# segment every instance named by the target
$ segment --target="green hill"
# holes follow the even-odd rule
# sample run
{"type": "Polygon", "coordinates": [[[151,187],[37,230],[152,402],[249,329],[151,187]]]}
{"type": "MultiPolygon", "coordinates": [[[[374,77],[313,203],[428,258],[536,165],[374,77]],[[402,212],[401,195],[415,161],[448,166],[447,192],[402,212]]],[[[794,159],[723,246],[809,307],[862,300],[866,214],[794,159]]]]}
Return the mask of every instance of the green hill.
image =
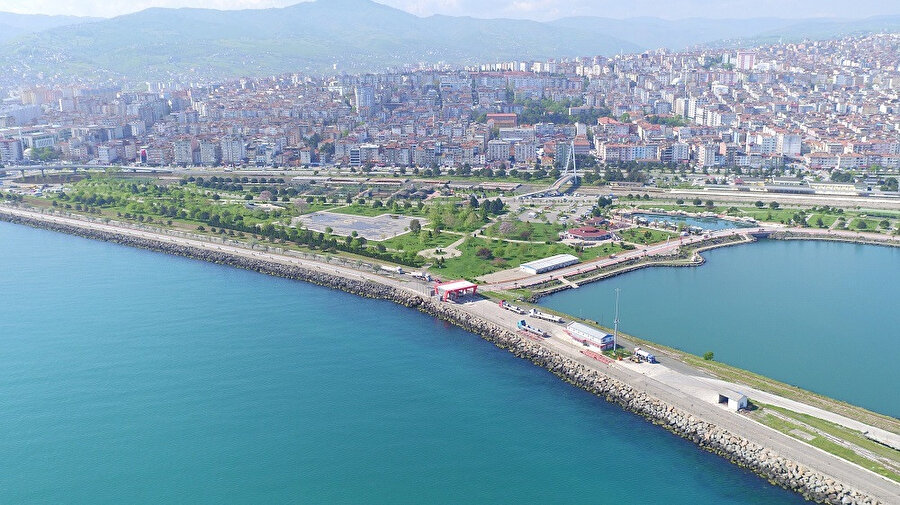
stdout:
{"type": "Polygon", "coordinates": [[[158,79],[170,76],[215,78],[300,71],[319,72],[336,68],[340,71],[363,71],[420,62],[468,63],[615,53],[639,49],[636,45],[588,30],[565,30],[535,21],[435,16],[422,18],[367,0],[320,0],[279,9],[224,11],[204,9],[169,9],[155,8],[89,24],[61,27],[6,42],[0,63],[15,74],[45,73],[100,78],[158,79]]]}

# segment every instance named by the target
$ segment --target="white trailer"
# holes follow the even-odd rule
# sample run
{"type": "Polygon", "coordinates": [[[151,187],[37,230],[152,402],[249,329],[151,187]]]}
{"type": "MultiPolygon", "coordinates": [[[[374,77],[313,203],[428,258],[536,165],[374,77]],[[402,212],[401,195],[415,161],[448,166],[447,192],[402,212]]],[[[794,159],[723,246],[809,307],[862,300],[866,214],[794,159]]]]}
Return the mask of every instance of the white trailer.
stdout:
{"type": "Polygon", "coordinates": [[[562,318],[558,316],[552,314],[544,313],[533,308],[529,311],[528,315],[534,317],[545,320],[557,323],[562,323],[564,322],[562,318]]]}
{"type": "Polygon", "coordinates": [[[525,310],[517,306],[511,304],[505,300],[501,300],[499,303],[500,307],[518,314],[522,315],[527,314],[525,310]]]}

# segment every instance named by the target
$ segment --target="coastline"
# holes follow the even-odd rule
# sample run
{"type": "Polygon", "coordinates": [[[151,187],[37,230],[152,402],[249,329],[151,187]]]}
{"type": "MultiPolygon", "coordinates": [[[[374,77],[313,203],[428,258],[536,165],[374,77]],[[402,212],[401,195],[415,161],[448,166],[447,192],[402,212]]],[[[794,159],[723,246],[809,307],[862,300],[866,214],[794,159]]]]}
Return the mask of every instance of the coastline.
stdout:
{"type": "Polygon", "coordinates": [[[608,279],[623,274],[646,268],[654,267],[673,268],[698,267],[706,263],[706,259],[700,253],[709,250],[752,243],[758,241],[755,237],[738,234],[734,236],[714,238],[694,245],[699,247],[691,247],[689,257],[666,258],[653,256],[649,257],[643,257],[617,264],[612,269],[598,273],[592,273],[583,278],[578,278],[581,273],[566,279],[570,282],[558,286],[534,292],[526,301],[533,303],[543,297],[579,286],[608,279]]]}
{"type": "Polygon", "coordinates": [[[49,217],[36,213],[28,217],[10,213],[0,206],[0,220],[180,256],[247,269],[270,275],[308,282],[337,289],[361,296],[389,300],[444,320],[480,336],[494,345],[547,370],[570,383],[617,404],[716,454],[765,478],[770,482],[796,492],[811,500],[827,503],[881,503],[875,498],[867,495],[822,473],[783,457],[773,450],[687,412],[611,375],[528,340],[495,323],[453,304],[444,303],[410,290],[368,279],[362,276],[358,279],[297,265],[289,265],[262,258],[254,258],[159,240],[94,229],[84,224],[50,222],[49,217]]]}
{"type": "MultiPolygon", "coordinates": [[[[673,259],[652,257],[643,257],[630,262],[621,263],[609,270],[584,277],[579,279],[578,275],[566,277],[569,282],[534,292],[525,300],[533,303],[544,297],[579,286],[612,278],[616,276],[645,268],[657,267],[670,268],[701,267],[707,261],[701,253],[715,249],[755,243],[761,239],[750,233],[746,235],[735,233],[744,240],[725,240],[721,237],[701,242],[690,248],[690,257],[673,259]]],[[[850,236],[813,231],[809,232],[798,232],[794,230],[779,230],[767,234],[766,239],[775,240],[804,240],[825,241],[900,248],[900,243],[888,237],[881,240],[865,236],[850,236]]]]}

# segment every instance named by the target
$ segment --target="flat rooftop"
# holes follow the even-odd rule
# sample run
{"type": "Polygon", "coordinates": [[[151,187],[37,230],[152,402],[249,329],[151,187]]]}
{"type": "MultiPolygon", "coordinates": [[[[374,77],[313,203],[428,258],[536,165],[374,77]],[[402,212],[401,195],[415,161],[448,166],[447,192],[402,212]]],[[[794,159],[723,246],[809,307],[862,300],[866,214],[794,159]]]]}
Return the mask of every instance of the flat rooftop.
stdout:
{"type": "Polygon", "coordinates": [[[578,257],[570,254],[561,254],[521,264],[520,267],[533,268],[531,269],[540,270],[553,267],[557,265],[576,263],[580,261],[578,257]]]}
{"type": "Polygon", "coordinates": [[[572,322],[565,327],[570,331],[574,331],[581,334],[593,336],[599,339],[601,339],[609,334],[605,332],[587,325],[577,322],[572,322]]]}
{"type": "Polygon", "coordinates": [[[466,289],[471,289],[477,287],[477,285],[468,281],[462,280],[459,280],[441,284],[436,287],[440,291],[454,291],[466,289]]]}

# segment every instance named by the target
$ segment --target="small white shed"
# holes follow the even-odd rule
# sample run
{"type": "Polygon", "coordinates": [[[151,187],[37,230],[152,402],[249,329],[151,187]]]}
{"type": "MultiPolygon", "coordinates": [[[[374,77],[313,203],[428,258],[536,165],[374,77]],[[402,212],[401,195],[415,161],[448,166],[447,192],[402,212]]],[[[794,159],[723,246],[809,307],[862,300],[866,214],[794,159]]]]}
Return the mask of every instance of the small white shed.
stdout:
{"type": "Polygon", "coordinates": [[[730,410],[736,411],[747,408],[748,400],[747,396],[740,392],[725,388],[717,390],[718,396],[717,403],[726,407],[730,410]]]}

